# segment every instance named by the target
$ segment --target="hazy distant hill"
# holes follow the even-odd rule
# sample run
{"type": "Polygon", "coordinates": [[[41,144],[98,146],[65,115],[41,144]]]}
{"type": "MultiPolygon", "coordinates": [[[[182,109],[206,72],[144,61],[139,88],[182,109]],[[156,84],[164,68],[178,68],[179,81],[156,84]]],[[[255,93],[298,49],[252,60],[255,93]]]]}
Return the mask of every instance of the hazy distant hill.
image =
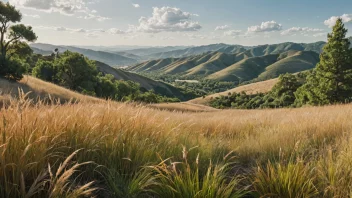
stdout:
{"type": "Polygon", "coordinates": [[[165,47],[153,47],[141,48],[126,50],[120,51],[122,50],[115,50],[118,52],[124,52],[137,55],[142,57],[147,58],[152,54],[167,52],[176,50],[180,50],[185,49],[190,47],[184,46],[167,46],[165,47]]]}
{"type": "Polygon", "coordinates": [[[281,74],[286,72],[293,73],[313,68],[319,60],[319,55],[325,42],[317,42],[308,44],[298,43],[285,43],[270,45],[264,45],[253,47],[248,49],[237,46],[222,46],[217,51],[211,52],[207,52],[202,54],[180,58],[168,58],[148,61],[128,67],[128,71],[139,72],[154,72],[163,74],[175,74],[187,76],[198,75],[204,76],[205,78],[224,81],[246,81],[255,79],[260,80],[268,79],[276,77],[281,74]]]}
{"type": "Polygon", "coordinates": [[[95,51],[90,49],[86,49],[69,46],[58,46],[47,44],[35,43],[30,45],[36,53],[38,53],[46,55],[49,53],[47,52],[54,52],[52,51],[58,47],[59,51],[63,52],[67,50],[80,53],[89,58],[93,60],[95,60],[106,63],[106,64],[114,66],[125,66],[135,64],[139,61],[135,58],[131,58],[135,55],[129,55],[125,53],[121,55],[117,53],[114,53],[102,51],[95,51]],[[126,55],[128,56],[123,56],[126,55]]]}
{"type": "Polygon", "coordinates": [[[191,47],[184,49],[175,50],[171,51],[164,52],[152,54],[144,57],[147,59],[153,59],[172,58],[178,58],[201,54],[206,52],[219,51],[225,51],[226,49],[230,52],[228,53],[234,52],[239,49],[244,49],[245,47],[244,46],[236,45],[230,45],[219,43],[221,44],[214,44],[201,46],[191,47]]]}

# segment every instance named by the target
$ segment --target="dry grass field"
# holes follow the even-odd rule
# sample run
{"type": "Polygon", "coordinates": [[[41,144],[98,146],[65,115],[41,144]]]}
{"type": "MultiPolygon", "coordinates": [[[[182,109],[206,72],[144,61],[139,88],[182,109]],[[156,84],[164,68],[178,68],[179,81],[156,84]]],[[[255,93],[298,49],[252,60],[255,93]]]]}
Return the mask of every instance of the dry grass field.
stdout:
{"type": "Polygon", "coordinates": [[[17,94],[17,100],[9,99],[10,95],[1,95],[0,100],[8,99],[9,105],[0,110],[0,197],[186,197],[293,197],[350,197],[352,193],[352,105],[317,107],[308,107],[297,109],[247,110],[214,110],[187,103],[146,106],[135,104],[126,104],[87,98],[49,84],[34,86],[38,80],[30,78],[26,83],[39,93],[71,94],[82,101],[77,103],[51,104],[38,103],[34,106],[30,95],[17,94]]]}
{"type": "Polygon", "coordinates": [[[86,96],[64,88],[48,82],[43,81],[39,79],[29,76],[25,76],[22,80],[18,82],[11,82],[7,80],[0,78],[0,98],[4,102],[5,99],[9,100],[10,96],[14,99],[18,99],[20,95],[18,94],[21,92],[28,94],[28,99],[36,101],[60,100],[61,103],[65,103],[71,100],[76,101],[99,101],[99,99],[92,97],[86,96]]]}
{"type": "Polygon", "coordinates": [[[278,79],[273,79],[265,81],[250,84],[241,86],[221,93],[218,93],[207,96],[204,98],[197,98],[190,101],[189,100],[190,103],[199,104],[205,105],[209,103],[212,98],[218,97],[222,95],[226,95],[229,93],[235,93],[246,92],[247,94],[264,93],[269,92],[276,83],[277,83],[278,79]]]}
{"type": "Polygon", "coordinates": [[[207,112],[218,111],[217,109],[207,106],[199,104],[196,104],[188,102],[182,102],[180,103],[170,103],[152,104],[148,105],[148,107],[160,110],[174,111],[177,112],[207,112]]]}
{"type": "Polygon", "coordinates": [[[240,197],[245,193],[253,197],[345,197],[351,193],[352,179],[352,149],[351,145],[352,113],[352,105],[272,110],[230,110],[194,113],[161,111],[149,107],[111,102],[31,106],[24,100],[14,102],[7,108],[0,111],[1,118],[0,131],[0,189],[1,197],[80,197],[84,196],[117,197],[240,197]]]}

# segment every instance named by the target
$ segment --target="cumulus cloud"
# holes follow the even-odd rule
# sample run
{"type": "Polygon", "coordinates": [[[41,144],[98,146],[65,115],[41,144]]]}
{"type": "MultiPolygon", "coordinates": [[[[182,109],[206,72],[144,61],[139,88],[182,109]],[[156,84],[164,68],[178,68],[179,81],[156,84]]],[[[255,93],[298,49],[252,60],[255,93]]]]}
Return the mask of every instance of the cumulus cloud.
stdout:
{"type": "Polygon", "coordinates": [[[226,36],[230,36],[234,37],[238,36],[243,32],[240,30],[228,30],[230,31],[225,31],[224,34],[226,36]]]}
{"type": "Polygon", "coordinates": [[[202,28],[199,23],[191,20],[192,16],[197,16],[197,15],[182,11],[178,8],[172,7],[163,7],[159,8],[154,6],[153,12],[151,17],[141,17],[139,20],[139,26],[130,26],[130,31],[134,31],[151,33],[166,32],[171,32],[192,31],[196,31],[202,28]]]}
{"type": "Polygon", "coordinates": [[[252,33],[261,32],[267,32],[278,31],[282,30],[282,25],[277,23],[278,22],[272,21],[268,21],[266,22],[262,22],[261,25],[254,26],[248,27],[248,32],[252,33]]]}
{"type": "Polygon", "coordinates": [[[324,22],[325,25],[331,28],[332,27],[334,26],[338,18],[341,18],[344,23],[348,23],[352,22],[352,14],[344,14],[341,16],[333,16],[326,20],[324,22]]]}
{"type": "Polygon", "coordinates": [[[133,7],[138,8],[141,6],[138,4],[132,4],[133,7]]]}
{"type": "Polygon", "coordinates": [[[86,6],[89,4],[93,4],[97,2],[97,0],[9,0],[10,2],[11,3],[19,7],[24,8],[34,9],[36,10],[48,12],[58,12],[62,14],[71,16],[77,13],[82,13],[86,16],[82,16],[79,18],[89,19],[93,19],[99,21],[103,21],[108,19],[110,18],[99,16],[101,15],[96,15],[97,11],[95,10],[91,10],[86,6]]]}
{"type": "Polygon", "coordinates": [[[11,3],[18,6],[23,7],[35,9],[44,11],[53,12],[53,11],[58,12],[65,14],[71,15],[77,12],[87,11],[88,9],[86,6],[86,2],[83,0],[10,0],[11,3]]]}
{"type": "Polygon", "coordinates": [[[292,27],[292,28],[285,30],[281,32],[281,35],[288,35],[303,34],[303,35],[311,32],[321,32],[325,30],[315,28],[301,27],[292,27]]]}
{"type": "Polygon", "coordinates": [[[217,26],[215,29],[215,31],[224,30],[228,30],[230,27],[227,25],[223,25],[221,26],[217,26]]]}

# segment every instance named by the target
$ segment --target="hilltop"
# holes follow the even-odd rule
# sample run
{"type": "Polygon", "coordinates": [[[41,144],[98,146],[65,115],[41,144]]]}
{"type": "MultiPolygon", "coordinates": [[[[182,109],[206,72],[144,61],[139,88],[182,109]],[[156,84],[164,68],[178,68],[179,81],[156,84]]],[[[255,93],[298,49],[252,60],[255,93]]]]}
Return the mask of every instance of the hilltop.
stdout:
{"type": "Polygon", "coordinates": [[[254,80],[264,80],[274,78],[286,72],[293,73],[310,69],[314,67],[319,60],[319,54],[325,42],[318,42],[309,44],[285,43],[280,44],[259,46],[246,50],[243,48],[238,48],[232,51],[230,46],[226,46],[228,50],[209,52],[197,55],[179,58],[168,58],[148,61],[131,66],[127,68],[128,71],[146,73],[154,73],[161,74],[178,75],[186,77],[197,76],[201,76],[207,79],[222,81],[239,82],[254,80]]]}

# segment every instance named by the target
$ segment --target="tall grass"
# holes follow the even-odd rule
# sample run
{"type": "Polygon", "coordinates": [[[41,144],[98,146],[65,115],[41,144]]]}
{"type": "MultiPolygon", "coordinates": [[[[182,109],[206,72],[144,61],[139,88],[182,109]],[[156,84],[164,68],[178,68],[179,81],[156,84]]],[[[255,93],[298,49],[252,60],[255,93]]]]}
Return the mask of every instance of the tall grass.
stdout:
{"type": "Polygon", "coordinates": [[[9,106],[0,110],[0,197],[155,197],[270,197],[345,197],[351,195],[352,177],[352,152],[351,147],[352,105],[293,109],[241,111],[233,110],[193,113],[162,111],[134,104],[123,104],[111,102],[82,103],[61,105],[48,105],[39,103],[34,105],[23,96],[11,101],[9,106]]]}

